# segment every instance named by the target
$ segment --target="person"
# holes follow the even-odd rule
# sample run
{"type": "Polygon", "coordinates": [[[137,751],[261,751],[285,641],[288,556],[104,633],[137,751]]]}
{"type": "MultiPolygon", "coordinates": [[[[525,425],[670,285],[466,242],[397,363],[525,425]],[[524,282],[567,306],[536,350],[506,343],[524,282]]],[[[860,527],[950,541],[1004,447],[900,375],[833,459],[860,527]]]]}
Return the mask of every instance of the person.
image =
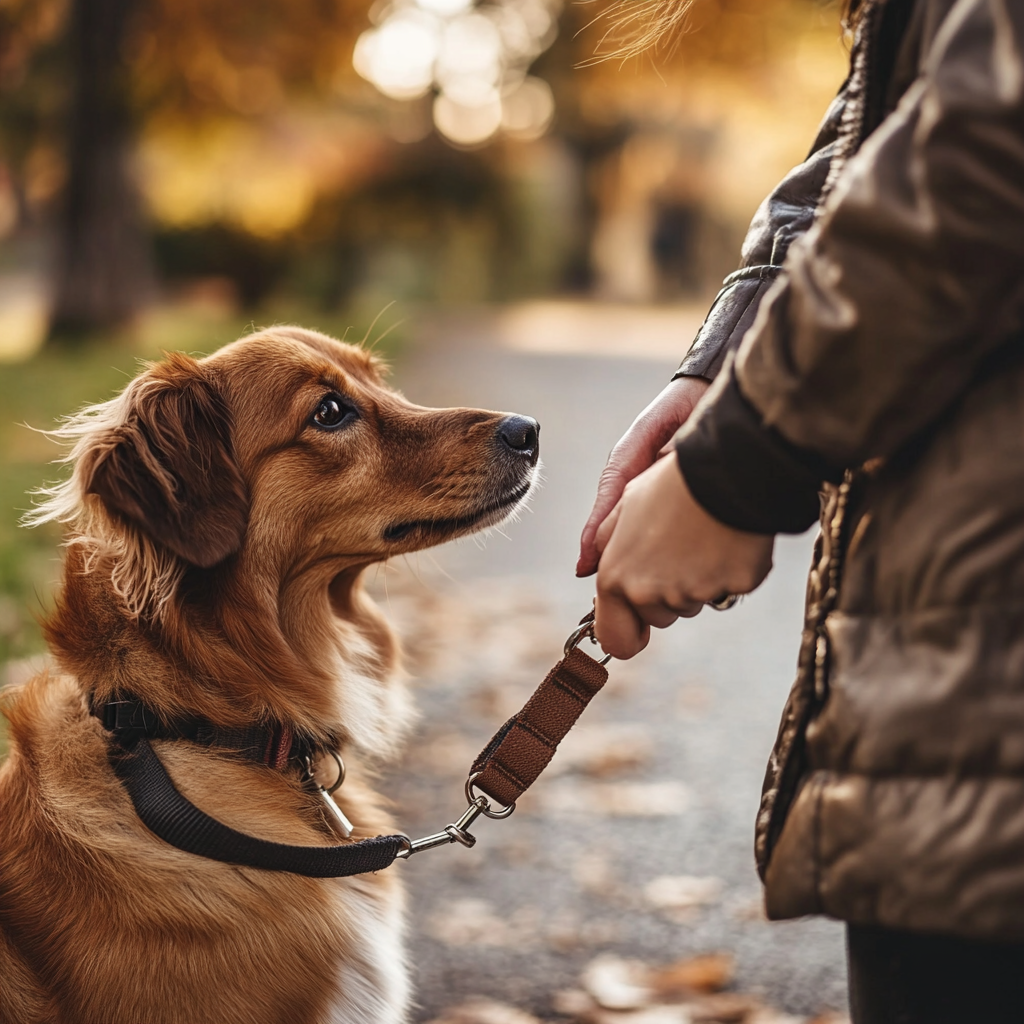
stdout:
{"type": "Polygon", "coordinates": [[[647,644],[651,630],[698,613],[707,601],[754,590],[770,570],[774,535],[803,532],[820,515],[797,674],[766,774],[754,845],[770,919],[823,913],[846,922],[852,1020],[857,1024],[1020,1024],[1024,1019],[1024,0],[862,0],[850,13],[856,24],[849,76],[826,115],[808,159],[788,175],[757,211],[742,251],[742,266],[726,282],[674,379],[640,416],[612,452],[581,540],[578,575],[597,572],[596,635],[607,654],[631,658],[647,644]]]}

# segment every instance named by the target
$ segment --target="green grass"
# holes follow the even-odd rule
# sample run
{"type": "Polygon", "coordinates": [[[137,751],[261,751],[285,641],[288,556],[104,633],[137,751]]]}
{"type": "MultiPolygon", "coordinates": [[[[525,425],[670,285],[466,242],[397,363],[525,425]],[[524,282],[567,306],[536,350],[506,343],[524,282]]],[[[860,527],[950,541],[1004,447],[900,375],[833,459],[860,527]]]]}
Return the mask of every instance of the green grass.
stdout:
{"type": "MultiPolygon", "coordinates": [[[[39,431],[53,427],[60,418],[84,406],[110,398],[137,372],[140,359],[159,357],[161,351],[181,350],[197,355],[211,352],[237,337],[267,323],[296,322],[340,337],[348,331],[350,341],[362,339],[372,317],[361,317],[354,322],[343,314],[327,315],[299,307],[281,305],[256,318],[203,308],[166,307],[150,316],[128,336],[95,339],[79,347],[47,347],[25,362],[0,364],[0,670],[8,660],[26,657],[43,649],[37,618],[47,607],[60,574],[60,531],[57,527],[23,528],[18,521],[33,502],[29,492],[60,476],[62,469],[51,464],[60,450],[39,431]]],[[[400,331],[394,331],[378,349],[384,357],[394,353],[400,341],[400,331]]],[[[399,319],[390,311],[381,320],[384,328],[399,319]]],[[[382,328],[379,323],[373,334],[380,335],[382,328]]]]}

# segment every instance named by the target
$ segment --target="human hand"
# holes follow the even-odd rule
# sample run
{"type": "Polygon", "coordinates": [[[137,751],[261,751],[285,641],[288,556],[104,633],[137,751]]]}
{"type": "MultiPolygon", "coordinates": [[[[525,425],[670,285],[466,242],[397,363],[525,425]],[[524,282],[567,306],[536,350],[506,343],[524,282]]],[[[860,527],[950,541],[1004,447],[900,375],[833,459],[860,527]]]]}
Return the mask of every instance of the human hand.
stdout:
{"type": "Polygon", "coordinates": [[[599,480],[596,499],[582,533],[580,551],[576,571],[576,576],[585,577],[597,571],[599,554],[595,541],[599,528],[621,497],[627,484],[655,462],[659,453],[688,418],[710,384],[707,379],[699,377],[682,377],[669,383],[655,399],[641,412],[613,449],[599,480]]]}
{"type": "Polygon", "coordinates": [[[648,645],[651,627],[666,628],[679,618],[696,616],[705,603],[727,594],[742,594],[754,590],[771,570],[774,537],[733,530],[712,517],[693,499],[673,454],[643,472],[625,487],[622,498],[597,531],[596,546],[600,560],[597,575],[595,635],[605,652],[619,659],[629,659],[648,645]]]}

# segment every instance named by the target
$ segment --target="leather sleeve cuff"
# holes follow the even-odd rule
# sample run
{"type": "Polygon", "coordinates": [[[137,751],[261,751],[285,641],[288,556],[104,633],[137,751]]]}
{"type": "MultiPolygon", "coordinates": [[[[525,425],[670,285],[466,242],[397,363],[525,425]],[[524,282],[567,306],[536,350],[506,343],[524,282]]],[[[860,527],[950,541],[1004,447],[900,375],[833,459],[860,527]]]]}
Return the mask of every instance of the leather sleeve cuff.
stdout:
{"type": "Polygon", "coordinates": [[[758,534],[801,533],[817,520],[820,508],[819,492],[823,481],[839,482],[844,469],[830,464],[815,453],[801,449],[789,442],[775,429],[764,425],[757,410],[742,394],[730,366],[728,381],[715,400],[677,433],[676,451],[679,467],[695,500],[717,520],[735,529],[758,534]]]}
{"type": "Polygon", "coordinates": [[[721,370],[729,353],[737,349],[748,328],[752,325],[761,301],[782,268],[771,264],[742,268],[727,277],[694,341],[672,379],[687,376],[699,376],[714,380],[721,370]]]}

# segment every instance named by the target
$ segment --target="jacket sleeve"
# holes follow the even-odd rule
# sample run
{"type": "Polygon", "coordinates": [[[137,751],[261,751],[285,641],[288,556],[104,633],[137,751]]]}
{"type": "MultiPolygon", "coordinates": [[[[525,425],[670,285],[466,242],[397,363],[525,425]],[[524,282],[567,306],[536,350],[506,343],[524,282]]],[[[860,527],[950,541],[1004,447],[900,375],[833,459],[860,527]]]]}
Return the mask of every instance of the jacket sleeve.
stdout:
{"type": "Polygon", "coordinates": [[[735,351],[752,323],[763,298],[778,275],[790,243],[810,227],[836,148],[839,129],[847,96],[847,87],[845,83],[826,113],[808,157],[788,174],[762,203],[751,222],[741,252],[741,267],[727,277],[704,322],[673,379],[683,376],[702,376],[713,380],[720,371],[729,352],[735,351]]]}
{"type": "Polygon", "coordinates": [[[677,437],[678,462],[697,500],[722,522],[755,532],[794,531],[792,490],[872,458],[889,456],[935,420],[968,388],[982,361],[1002,346],[1020,343],[1024,322],[1024,5],[1016,0],[956,0],[934,38],[920,74],[895,109],[842,170],[817,222],[791,249],[783,276],[772,288],[742,346],[729,382],[719,382],[677,437]],[[725,421],[731,422],[729,447],[717,443],[725,421]],[[800,484],[791,470],[796,463],[808,470],[800,484]]]}

